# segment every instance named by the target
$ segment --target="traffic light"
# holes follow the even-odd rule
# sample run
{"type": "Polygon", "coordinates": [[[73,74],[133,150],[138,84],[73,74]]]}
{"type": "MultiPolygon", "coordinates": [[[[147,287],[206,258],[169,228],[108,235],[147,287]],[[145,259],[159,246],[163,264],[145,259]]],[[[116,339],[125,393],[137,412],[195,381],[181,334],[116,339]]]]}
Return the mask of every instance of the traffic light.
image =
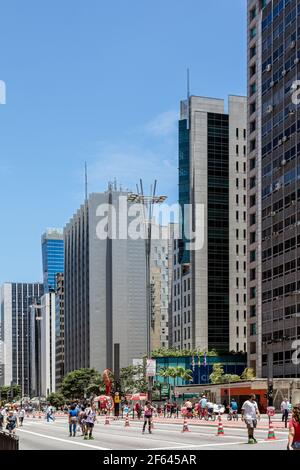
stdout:
{"type": "Polygon", "coordinates": [[[273,406],[273,384],[269,384],[268,387],[268,404],[269,406],[273,406]]]}

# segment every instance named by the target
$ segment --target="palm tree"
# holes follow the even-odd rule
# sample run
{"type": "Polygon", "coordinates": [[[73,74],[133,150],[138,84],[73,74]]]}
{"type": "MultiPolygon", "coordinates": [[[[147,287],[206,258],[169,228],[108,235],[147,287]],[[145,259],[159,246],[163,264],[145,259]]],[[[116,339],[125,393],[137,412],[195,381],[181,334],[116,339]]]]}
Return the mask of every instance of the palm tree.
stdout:
{"type": "Polygon", "coordinates": [[[192,371],[181,366],[176,366],[178,367],[169,367],[160,369],[159,374],[162,377],[167,378],[171,378],[174,380],[173,389],[173,395],[175,394],[176,378],[180,378],[185,381],[191,381],[192,379],[192,371]]]}

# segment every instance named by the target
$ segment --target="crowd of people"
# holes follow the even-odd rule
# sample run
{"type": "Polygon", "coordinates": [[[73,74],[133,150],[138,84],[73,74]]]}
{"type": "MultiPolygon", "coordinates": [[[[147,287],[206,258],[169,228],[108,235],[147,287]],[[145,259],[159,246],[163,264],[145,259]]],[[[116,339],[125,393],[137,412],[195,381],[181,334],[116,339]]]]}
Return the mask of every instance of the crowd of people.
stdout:
{"type": "MultiPolygon", "coordinates": [[[[155,406],[148,400],[143,406],[141,402],[137,402],[131,406],[127,401],[122,403],[122,415],[128,418],[130,413],[133,413],[139,420],[143,420],[142,434],[148,429],[149,434],[152,434],[153,424],[153,417],[177,418],[180,412],[182,416],[189,418],[208,419],[214,415],[223,414],[227,407],[228,415],[239,417],[239,407],[235,398],[232,398],[229,404],[215,405],[204,394],[199,400],[193,402],[189,400],[185,401],[181,406],[175,402],[167,401],[163,404],[155,406]]],[[[97,415],[110,413],[110,409],[97,408],[93,402],[75,402],[60,408],[68,417],[68,428],[70,437],[76,437],[80,431],[82,437],[86,440],[94,440],[93,434],[94,426],[97,421],[97,415]]],[[[288,450],[300,450],[300,404],[292,406],[288,399],[285,397],[281,404],[282,420],[289,429],[288,444],[288,450]]],[[[22,427],[26,416],[35,417],[35,411],[27,407],[7,406],[2,406],[0,409],[0,431],[7,431],[9,434],[14,435],[17,427],[22,427]]],[[[254,434],[260,419],[260,413],[255,394],[250,396],[240,407],[241,419],[246,425],[248,433],[248,444],[258,444],[254,434]]],[[[55,421],[55,408],[49,404],[44,409],[46,422],[55,421]]]]}
{"type": "Polygon", "coordinates": [[[0,408],[0,431],[6,430],[9,434],[14,435],[17,427],[22,427],[25,418],[26,410],[22,407],[14,407],[4,406],[0,408]]]}

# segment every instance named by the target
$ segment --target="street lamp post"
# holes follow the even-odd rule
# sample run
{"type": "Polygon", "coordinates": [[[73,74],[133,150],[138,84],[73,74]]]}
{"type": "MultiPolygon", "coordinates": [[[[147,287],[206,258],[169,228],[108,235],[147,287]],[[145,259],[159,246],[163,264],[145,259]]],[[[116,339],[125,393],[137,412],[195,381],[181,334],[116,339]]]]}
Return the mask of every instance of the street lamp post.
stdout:
{"type": "MultiPolygon", "coordinates": [[[[147,309],[147,358],[151,360],[151,339],[152,317],[151,287],[151,277],[150,273],[151,267],[151,257],[152,235],[152,229],[153,209],[155,205],[164,203],[167,198],[166,196],[157,196],[156,193],[157,181],[154,182],[153,191],[151,190],[151,195],[146,196],[144,193],[143,184],[142,180],[140,180],[140,188],[137,187],[138,192],[136,194],[132,193],[128,195],[128,202],[141,204],[143,209],[143,216],[145,228],[145,244],[146,266],[146,287],[147,309]]],[[[153,377],[148,377],[148,398],[150,402],[152,399],[153,377]]]]}

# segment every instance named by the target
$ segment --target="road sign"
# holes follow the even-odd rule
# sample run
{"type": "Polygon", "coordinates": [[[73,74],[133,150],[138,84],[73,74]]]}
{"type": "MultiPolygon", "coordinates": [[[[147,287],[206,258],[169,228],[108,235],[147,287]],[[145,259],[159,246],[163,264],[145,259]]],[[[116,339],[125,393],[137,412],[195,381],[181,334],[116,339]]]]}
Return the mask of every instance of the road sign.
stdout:
{"type": "Polygon", "coordinates": [[[275,407],[268,407],[267,410],[267,414],[270,418],[271,417],[275,416],[275,411],[276,411],[275,407]]]}
{"type": "Polygon", "coordinates": [[[147,377],[155,377],[156,375],[156,360],[151,359],[147,359],[146,372],[147,377]]]}

